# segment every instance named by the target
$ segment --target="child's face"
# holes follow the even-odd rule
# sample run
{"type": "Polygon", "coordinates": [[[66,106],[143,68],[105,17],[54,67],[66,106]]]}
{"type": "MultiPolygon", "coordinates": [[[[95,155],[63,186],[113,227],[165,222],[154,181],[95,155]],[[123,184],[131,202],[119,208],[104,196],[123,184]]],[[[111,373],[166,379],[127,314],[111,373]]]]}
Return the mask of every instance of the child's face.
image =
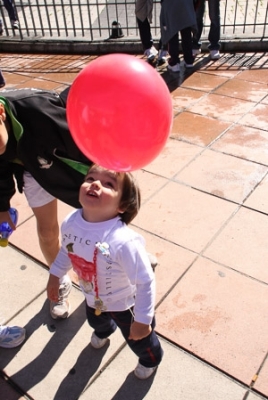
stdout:
{"type": "Polygon", "coordinates": [[[85,179],[85,181],[81,186],[79,194],[79,200],[83,208],[83,215],[86,220],[90,222],[99,222],[111,219],[117,216],[123,210],[120,210],[119,206],[122,195],[123,183],[123,175],[102,168],[94,165],[89,171],[85,179]]]}
{"type": "Polygon", "coordinates": [[[3,104],[0,103],[0,155],[1,155],[5,152],[7,143],[8,141],[8,135],[6,127],[4,121],[5,123],[6,117],[5,110],[3,104]]]}

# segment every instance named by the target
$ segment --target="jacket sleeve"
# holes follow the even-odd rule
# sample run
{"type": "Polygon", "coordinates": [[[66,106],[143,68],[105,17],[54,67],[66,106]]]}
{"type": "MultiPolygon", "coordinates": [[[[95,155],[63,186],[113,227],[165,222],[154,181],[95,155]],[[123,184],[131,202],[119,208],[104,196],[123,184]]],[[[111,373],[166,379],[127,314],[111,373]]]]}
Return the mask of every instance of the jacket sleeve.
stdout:
{"type": "Polygon", "coordinates": [[[13,174],[13,168],[12,163],[0,159],[0,211],[7,211],[10,207],[10,201],[11,197],[15,194],[16,189],[15,188],[15,184],[13,174]]]}
{"type": "Polygon", "coordinates": [[[134,316],[135,321],[145,324],[151,324],[154,315],[155,299],[155,277],[146,251],[143,243],[138,239],[126,241],[124,245],[119,248],[117,252],[120,262],[123,266],[131,284],[136,286],[136,292],[134,310],[135,318],[134,316]]]}

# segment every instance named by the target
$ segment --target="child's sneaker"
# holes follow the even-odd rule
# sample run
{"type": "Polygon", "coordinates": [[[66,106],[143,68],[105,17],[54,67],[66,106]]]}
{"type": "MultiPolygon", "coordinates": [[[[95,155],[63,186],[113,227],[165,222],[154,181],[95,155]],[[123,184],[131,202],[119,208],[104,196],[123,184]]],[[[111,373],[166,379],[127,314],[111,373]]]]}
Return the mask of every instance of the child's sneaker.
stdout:
{"type": "Polygon", "coordinates": [[[212,60],[218,60],[220,58],[220,54],[219,50],[211,50],[210,52],[210,56],[212,60]]]}
{"type": "Polygon", "coordinates": [[[105,345],[108,340],[108,338],[104,338],[102,339],[98,337],[95,333],[96,332],[93,332],[91,338],[91,342],[90,342],[92,347],[96,349],[100,349],[101,348],[105,345]]]}
{"type": "Polygon", "coordinates": [[[23,328],[16,326],[1,326],[0,324],[0,347],[5,348],[13,348],[18,346],[23,342],[25,338],[26,330],[23,328]]]}
{"type": "Polygon", "coordinates": [[[68,318],[70,311],[70,305],[68,300],[68,296],[71,290],[72,286],[71,280],[67,274],[67,278],[65,282],[60,285],[59,292],[59,298],[58,302],[55,302],[51,301],[50,304],[50,313],[52,318],[55,319],[63,319],[68,318]]]}
{"type": "Polygon", "coordinates": [[[174,65],[173,66],[169,64],[168,67],[169,70],[173,72],[179,72],[180,70],[180,64],[178,63],[174,65]]]}
{"type": "Polygon", "coordinates": [[[158,55],[158,64],[161,65],[165,64],[167,61],[167,57],[168,59],[169,54],[167,50],[160,49],[158,55]]]}
{"type": "Polygon", "coordinates": [[[147,379],[156,371],[157,367],[158,366],[152,367],[146,367],[138,363],[138,364],[134,371],[135,376],[140,379],[147,379]]]}
{"type": "Polygon", "coordinates": [[[157,55],[158,53],[155,47],[153,46],[150,48],[145,50],[144,55],[146,56],[148,61],[153,61],[157,55]]]}

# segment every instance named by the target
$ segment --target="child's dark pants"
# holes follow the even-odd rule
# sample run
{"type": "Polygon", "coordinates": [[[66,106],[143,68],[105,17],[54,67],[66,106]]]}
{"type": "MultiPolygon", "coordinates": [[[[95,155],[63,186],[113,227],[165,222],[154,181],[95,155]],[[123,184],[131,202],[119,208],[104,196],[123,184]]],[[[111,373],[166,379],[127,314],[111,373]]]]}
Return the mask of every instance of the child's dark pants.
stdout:
{"type": "Polygon", "coordinates": [[[130,310],[115,312],[104,312],[97,316],[95,314],[95,309],[88,307],[86,303],[86,312],[89,325],[94,329],[96,335],[101,339],[106,338],[109,336],[119,327],[127,343],[133,352],[138,356],[140,364],[148,368],[156,366],[160,363],[163,355],[163,351],[157,335],[154,331],[155,323],[155,317],[151,323],[152,331],[147,337],[137,341],[128,339],[131,324],[133,321],[133,316],[130,310]]]}

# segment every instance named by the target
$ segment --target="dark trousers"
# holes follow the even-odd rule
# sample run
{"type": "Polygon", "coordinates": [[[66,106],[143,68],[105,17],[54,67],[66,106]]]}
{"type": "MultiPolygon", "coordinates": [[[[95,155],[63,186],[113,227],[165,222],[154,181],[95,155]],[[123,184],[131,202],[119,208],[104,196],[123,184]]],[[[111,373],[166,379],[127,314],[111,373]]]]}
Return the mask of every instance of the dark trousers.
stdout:
{"type": "Polygon", "coordinates": [[[150,24],[147,18],[143,21],[142,21],[137,18],[137,22],[139,31],[140,37],[143,47],[144,50],[151,48],[153,44],[153,41],[151,33],[150,24]]]}
{"type": "MultiPolygon", "coordinates": [[[[183,28],[180,32],[181,38],[181,42],[184,59],[187,64],[192,64],[194,60],[192,53],[192,31],[191,27],[183,28]]],[[[179,57],[179,50],[178,33],[176,33],[170,40],[168,44],[170,57],[169,64],[173,66],[180,62],[179,57]]]]}
{"type": "Polygon", "coordinates": [[[8,13],[10,20],[13,21],[18,20],[18,18],[14,2],[13,0],[3,0],[4,6],[6,9],[8,13]]]}
{"type": "Polygon", "coordinates": [[[204,15],[206,4],[207,2],[208,7],[210,22],[210,27],[209,32],[208,39],[210,43],[208,47],[211,50],[220,50],[220,0],[200,0],[200,3],[196,11],[197,26],[197,30],[194,34],[193,39],[193,48],[197,49],[201,47],[201,43],[200,39],[202,34],[204,23],[204,15]]]}
{"type": "Polygon", "coordinates": [[[146,367],[153,367],[158,365],[161,361],[163,353],[158,337],[154,331],[155,323],[155,317],[153,320],[152,325],[152,332],[145,338],[136,341],[128,339],[131,324],[133,321],[133,317],[131,311],[129,310],[118,312],[104,312],[97,316],[95,314],[95,309],[91,308],[86,304],[86,312],[88,323],[94,330],[96,335],[100,338],[107,338],[115,331],[117,327],[119,328],[128,345],[134,353],[138,356],[140,364],[146,367]]]}

